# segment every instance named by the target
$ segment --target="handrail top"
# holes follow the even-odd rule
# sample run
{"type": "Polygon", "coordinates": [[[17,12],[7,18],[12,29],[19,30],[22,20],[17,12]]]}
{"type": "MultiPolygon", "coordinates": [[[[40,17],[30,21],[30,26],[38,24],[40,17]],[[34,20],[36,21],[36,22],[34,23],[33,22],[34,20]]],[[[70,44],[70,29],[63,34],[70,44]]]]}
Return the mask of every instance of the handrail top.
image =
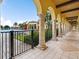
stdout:
{"type": "Polygon", "coordinates": [[[17,32],[26,32],[30,31],[35,30],[35,29],[23,30],[15,30],[11,29],[13,30],[0,30],[0,34],[2,32],[12,32],[10,31],[17,32]]]}

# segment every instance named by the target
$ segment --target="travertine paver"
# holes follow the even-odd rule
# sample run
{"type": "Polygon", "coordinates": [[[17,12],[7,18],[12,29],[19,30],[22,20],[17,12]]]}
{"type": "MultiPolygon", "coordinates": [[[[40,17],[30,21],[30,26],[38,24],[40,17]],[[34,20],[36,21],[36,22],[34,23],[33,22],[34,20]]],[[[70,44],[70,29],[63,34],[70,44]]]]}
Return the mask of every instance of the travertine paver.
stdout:
{"type": "Polygon", "coordinates": [[[21,55],[16,56],[15,59],[79,59],[79,32],[73,31],[66,34],[66,35],[62,37],[63,38],[58,40],[60,41],[55,41],[51,40],[46,43],[48,47],[45,51],[43,51],[37,48],[30,50],[29,51],[24,53],[21,55]]]}

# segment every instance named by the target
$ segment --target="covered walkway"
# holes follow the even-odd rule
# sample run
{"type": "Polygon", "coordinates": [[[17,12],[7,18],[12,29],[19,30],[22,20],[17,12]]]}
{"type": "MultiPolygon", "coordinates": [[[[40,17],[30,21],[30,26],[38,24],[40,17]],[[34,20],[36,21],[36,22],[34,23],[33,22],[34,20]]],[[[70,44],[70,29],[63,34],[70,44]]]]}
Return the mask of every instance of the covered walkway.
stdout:
{"type": "Polygon", "coordinates": [[[45,49],[49,46],[46,45],[45,38],[45,24],[46,22],[50,24],[51,24],[52,30],[52,40],[57,40],[57,37],[61,37],[67,33],[71,31],[71,29],[74,29],[72,28],[79,30],[79,0],[74,0],[76,1],[72,0],[34,0],[35,5],[37,10],[37,14],[39,17],[39,46],[41,49],[45,49]]]}
{"type": "MultiPolygon", "coordinates": [[[[10,49],[11,49],[11,59],[79,59],[79,0],[33,0],[36,7],[38,18],[39,16],[39,20],[38,23],[39,21],[38,27],[39,25],[39,42],[38,47],[35,47],[35,48],[25,52],[25,50],[23,54],[16,56],[13,55],[14,51],[13,53],[13,46],[14,44],[10,44],[12,45],[10,49]],[[50,41],[46,42],[45,37],[45,32],[46,28],[49,29],[51,29],[52,37],[52,39],[50,41]],[[47,23],[47,27],[46,25],[47,23]]],[[[13,43],[12,38],[13,40],[13,34],[11,31],[11,42],[13,43]]],[[[32,40],[33,38],[33,30],[32,32],[32,40]]],[[[32,44],[33,47],[34,44],[32,44]]],[[[20,47],[22,48],[21,45],[20,47]]],[[[32,42],[33,43],[33,39],[32,42]]],[[[2,59],[4,59],[3,57],[2,59]]]]}
{"type": "Polygon", "coordinates": [[[69,32],[64,36],[60,39],[58,40],[60,41],[55,41],[51,40],[46,43],[46,45],[49,47],[45,50],[44,51],[39,49],[40,48],[35,48],[31,50],[30,50],[27,52],[23,53],[23,54],[16,57],[14,58],[17,59],[79,59],[79,32],[75,30],[71,30],[73,31],[69,32]]]}

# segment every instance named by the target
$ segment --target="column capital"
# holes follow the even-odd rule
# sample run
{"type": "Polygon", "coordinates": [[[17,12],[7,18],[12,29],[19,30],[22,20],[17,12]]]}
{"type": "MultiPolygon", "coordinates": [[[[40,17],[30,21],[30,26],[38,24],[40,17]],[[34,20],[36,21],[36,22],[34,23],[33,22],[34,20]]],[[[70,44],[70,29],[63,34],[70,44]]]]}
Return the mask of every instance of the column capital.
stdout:
{"type": "Polygon", "coordinates": [[[38,13],[38,16],[42,18],[43,17],[45,17],[43,13],[38,13]]]}
{"type": "Polygon", "coordinates": [[[51,20],[55,22],[58,20],[54,19],[55,20],[51,20]]]}

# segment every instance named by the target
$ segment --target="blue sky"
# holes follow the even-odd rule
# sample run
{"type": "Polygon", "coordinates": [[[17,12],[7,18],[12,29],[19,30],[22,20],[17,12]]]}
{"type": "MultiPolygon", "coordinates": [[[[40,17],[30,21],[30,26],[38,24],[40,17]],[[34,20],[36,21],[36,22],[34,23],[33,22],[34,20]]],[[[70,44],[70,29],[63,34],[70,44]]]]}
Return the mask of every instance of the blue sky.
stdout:
{"type": "Polygon", "coordinates": [[[23,22],[23,21],[30,21],[30,20],[34,20],[37,21],[38,20],[37,11],[36,11],[36,7],[35,7],[33,0],[5,0],[3,1],[3,5],[2,5],[1,17],[2,17],[2,20],[4,20],[2,21],[5,25],[8,24],[10,25],[13,24],[14,22],[23,22]],[[5,20],[7,23],[5,23],[5,20]],[[4,22],[3,21],[4,21],[4,22]],[[10,24],[9,23],[10,23],[10,24]]]}

